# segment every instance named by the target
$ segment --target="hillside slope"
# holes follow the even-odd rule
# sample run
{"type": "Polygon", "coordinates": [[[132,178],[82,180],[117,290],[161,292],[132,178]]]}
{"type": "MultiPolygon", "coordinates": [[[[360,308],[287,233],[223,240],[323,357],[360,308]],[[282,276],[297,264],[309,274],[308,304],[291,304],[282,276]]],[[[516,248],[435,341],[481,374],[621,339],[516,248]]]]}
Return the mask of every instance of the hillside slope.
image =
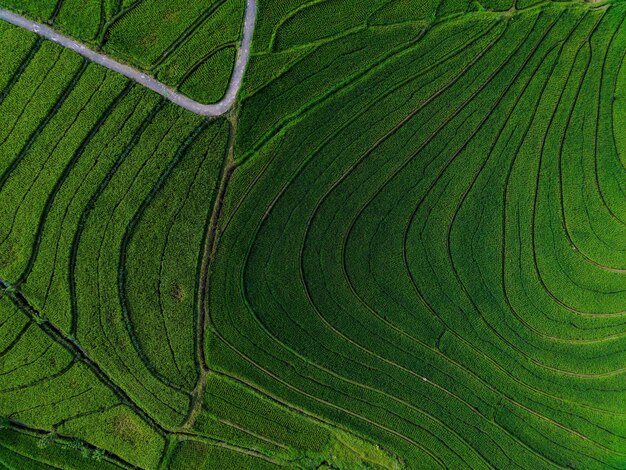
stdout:
{"type": "MultiPolygon", "coordinates": [[[[626,393],[623,388],[626,332],[626,139],[622,130],[626,112],[626,4],[619,2],[336,0],[259,0],[252,55],[236,107],[224,118],[205,119],[185,111],[120,76],[18,28],[0,23],[0,408],[0,468],[58,467],[79,468],[419,468],[624,468],[626,464],[626,393]]],[[[20,3],[54,24],[72,1],[20,3]]],[[[142,11],[152,3],[97,1],[104,11],[142,11]]],[[[152,61],[161,53],[155,42],[140,50],[152,61]]],[[[200,18],[191,6],[178,15],[200,18]]]]}

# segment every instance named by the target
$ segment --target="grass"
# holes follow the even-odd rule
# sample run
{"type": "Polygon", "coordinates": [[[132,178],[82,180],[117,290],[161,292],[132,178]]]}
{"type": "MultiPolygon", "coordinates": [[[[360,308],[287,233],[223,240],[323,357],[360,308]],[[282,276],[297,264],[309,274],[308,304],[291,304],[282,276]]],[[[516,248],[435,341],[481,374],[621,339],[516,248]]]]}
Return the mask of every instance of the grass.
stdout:
{"type": "Polygon", "coordinates": [[[224,95],[228,86],[234,61],[234,49],[240,40],[245,4],[245,0],[221,0],[184,2],[180,0],[50,0],[30,2],[10,0],[3,0],[0,5],[51,25],[56,29],[91,46],[117,59],[135,66],[195,100],[208,104],[219,101],[224,95]]]}
{"type": "MultiPolygon", "coordinates": [[[[626,207],[625,142],[619,127],[624,115],[626,8],[622,2],[391,1],[357,2],[346,0],[260,2],[252,56],[236,106],[223,118],[205,119],[189,113],[117,75],[8,25],[0,25],[0,156],[0,338],[0,464],[7,467],[238,468],[396,469],[401,468],[623,468],[626,461],[626,416],[623,410],[626,207]]],[[[207,102],[220,98],[232,69],[244,4],[228,1],[179,7],[176,1],[104,1],[98,15],[77,10],[68,0],[38,13],[58,27],[89,40],[207,102]],[[158,31],[144,29],[161,17],[158,31]]]]}
{"type": "MultiPolygon", "coordinates": [[[[611,102],[621,55],[623,6],[616,4],[604,10],[575,5],[554,5],[506,16],[483,12],[438,22],[416,41],[407,34],[406,43],[365,40],[368,60],[356,60],[349,71],[328,79],[337,89],[325,85],[319,74],[337,72],[350,61],[350,51],[361,51],[357,36],[384,32],[371,27],[316,45],[244,98],[238,124],[237,154],[245,170],[232,180],[212,278],[212,322],[220,337],[209,344],[209,353],[225,371],[235,370],[288,401],[373,436],[387,435],[415,466],[508,467],[542,468],[585,459],[584,468],[617,466],[623,456],[616,442],[609,446],[601,428],[618,431],[611,418],[618,392],[623,296],[617,239],[624,239],[617,211],[621,183],[608,175],[622,174],[612,141],[611,102]],[[564,230],[577,227],[570,244],[564,230]],[[378,45],[387,55],[375,56],[378,45]]],[[[402,24],[400,18],[385,18],[385,24],[402,24]]],[[[260,64],[265,53],[256,48],[260,64]]]]}
{"type": "Polygon", "coordinates": [[[59,467],[71,469],[81,469],[87,464],[94,469],[111,469],[124,468],[122,464],[110,456],[95,449],[78,440],[62,439],[52,436],[46,440],[47,435],[27,432],[23,430],[7,430],[0,434],[0,463],[7,468],[52,468],[59,467]]]}

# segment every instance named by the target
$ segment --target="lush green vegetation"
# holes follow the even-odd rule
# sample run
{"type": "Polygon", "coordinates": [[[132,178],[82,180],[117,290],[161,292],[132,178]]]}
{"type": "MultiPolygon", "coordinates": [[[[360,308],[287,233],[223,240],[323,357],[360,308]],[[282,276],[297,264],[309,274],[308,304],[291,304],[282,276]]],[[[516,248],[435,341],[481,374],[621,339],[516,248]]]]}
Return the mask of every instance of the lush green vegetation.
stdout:
{"type": "Polygon", "coordinates": [[[469,12],[459,16],[441,1],[427,12],[397,1],[391,9],[368,2],[371,12],[348,16],[354,23],[335,30],[335,23],[296,34],[311,17],[327,18],[351,2],[318,2],[286,11],[282,2],[269,5],[261,18],[237,128],[236,156],[241,166],[231,181],[213,268],[209,311],[216,336],[208,343],[209,357],[224,371],[252,381],[285,400],[373,438],[417,467],[622,468],[626,460],[624,452],[623,377],[624,243],[626,239],[624,150],[616,116],[623,116],[623,52],[626,41],[624,5],[565,3],[522,9],[527,5],[468,5],[469,12]]]}
{"type": "Polygon", "coordinates": [[[0,435],[0,464],[1,468],[40,469],[63,468],[80,470],[86,467],[99,470],[124,468],[123,463],[99,449],[94,448],[77,439],[63,439],[53,434],[46,434],[29,432],[21,429],[5,429],[0,435]]]}
{"type": "MultiPolygon", "coordinates": [[[[0,23],[0,406],[0,468],[276,468],[335,469],[460,468],[625,468],[626,424],[624,383],[626,287],[626,139],[620,127],[626,117],[626,3],[600,2],[345,0],[260,0],[252,56],[237,104],[226,117],[208,120],[189,113],[121,77],[19,29],[0,23]]],[[[218,99],[231,72],[244,2],[196,2],[109,0],[80,9],[71,1],[17,2],[5,1],[153,72],[157,77],[209,102],[218,99]]]]}
{"type": "Polygon", "coordinates": [[[1,0],[0,5],[49,24],[63,32],[86,43],[116,58],[144,70],[166,84],[181,91],[193,99],[205,103],[218,102],[226,92],[235,60],[235,50],[240,39],[245,4],[245,0],[189,0],[43,0],[27,1],[21,0],[1,0]]]}

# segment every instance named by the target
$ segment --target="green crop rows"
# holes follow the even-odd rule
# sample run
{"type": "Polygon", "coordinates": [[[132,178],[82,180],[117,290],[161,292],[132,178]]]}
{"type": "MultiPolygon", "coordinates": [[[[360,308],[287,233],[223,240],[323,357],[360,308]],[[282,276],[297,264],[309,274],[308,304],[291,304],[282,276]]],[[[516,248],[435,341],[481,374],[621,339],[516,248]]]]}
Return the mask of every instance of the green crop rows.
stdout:
{"type": "Polygon", "coordinates": [[[235,45],[240,39],[245,0],[194,0],[190,1],[174,0],[2,0],[1,5],[48,24],[66,34],[85,42],[94,48],[148,72],[164,83],[181,91],[193,99],[205,103],[218,102],[226,91],[235,59],[235,45]]]}
{"type": "MultiPolygon", "coordinates": [[[[626,2],[464,0],[259,0],[251,56],[236,105],[224,118],[206,119],[190,113],[125,78],[19,28],[0,24],[0,468],[266,469],[541,468],[626,469],[626,132],[626,2]]],[[[36,1],[1,0],[4,7],[22,10],[137,66],[205,103],[219,101],[230,78],[244,9],[244,1],[187,2],[142,0],[36,1]]]]}

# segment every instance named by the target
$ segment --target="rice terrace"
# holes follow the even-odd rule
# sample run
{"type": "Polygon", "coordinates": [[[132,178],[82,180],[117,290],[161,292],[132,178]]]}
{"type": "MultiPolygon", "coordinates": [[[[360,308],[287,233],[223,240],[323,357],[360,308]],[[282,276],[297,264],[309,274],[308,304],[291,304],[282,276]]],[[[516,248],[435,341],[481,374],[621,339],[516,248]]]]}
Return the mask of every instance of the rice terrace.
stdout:
{"type": "Polygon", "coordinates": [[[0,0],[0,469],[320,469],[626,469],[626,1],[611,0],[0,0]]]}

